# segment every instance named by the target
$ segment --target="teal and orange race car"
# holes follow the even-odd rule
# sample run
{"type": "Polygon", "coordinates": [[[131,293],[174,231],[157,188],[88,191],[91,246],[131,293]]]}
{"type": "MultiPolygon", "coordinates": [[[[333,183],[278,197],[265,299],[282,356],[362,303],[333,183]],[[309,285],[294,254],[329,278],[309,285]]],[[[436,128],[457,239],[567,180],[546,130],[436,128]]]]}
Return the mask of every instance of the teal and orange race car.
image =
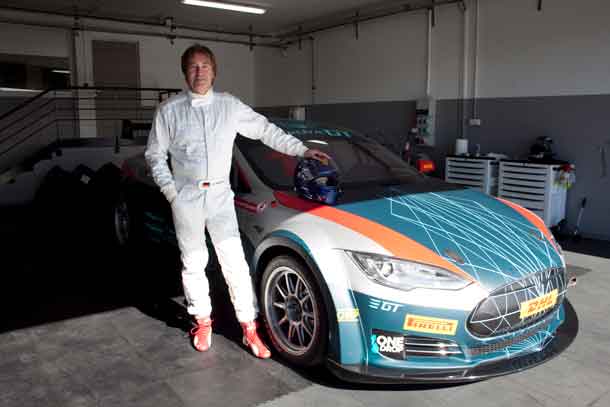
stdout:
{"type": "MultiPolygon", "coordinates": [[[[294,191],[294,172],[298,159],[273,151],[260,142],[238,137],[235,146],[231,180],[242,238],[259,296],[259,309],[276,353],[294,365],[307,366],[324,363],[338,376],[347,380],[369,382],[458,382],[478,380],[519,371],[542,363],[569,347],[578,330],[577,316],[566,298],[569,281],[561,249],[540,218],[516,204],[420,174],[378,143],[351,130],[302,121],[278,120],[273,122],[308,145],[331,155],[340,175],[341,195],[333,206],[305,199],[294,191]]],[[[114,210],[116,240],[125,244],[136,235],[167,241],[175,240],[169,208],[148,173],[142,154],[124,162],[122,192],[114,210]]]]}

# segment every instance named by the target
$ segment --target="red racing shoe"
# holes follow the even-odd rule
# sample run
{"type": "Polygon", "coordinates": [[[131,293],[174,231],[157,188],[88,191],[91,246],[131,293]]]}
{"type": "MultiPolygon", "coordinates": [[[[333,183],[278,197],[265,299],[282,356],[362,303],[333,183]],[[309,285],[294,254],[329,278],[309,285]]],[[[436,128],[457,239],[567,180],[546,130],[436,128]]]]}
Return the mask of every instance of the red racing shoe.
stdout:
{"type": "Polygon", "coordinates": [[[212,319],[208,317],[196,320],[197,326],[190,330],[190,334],[192,338],[192,343],[196,350],[202,352],[206,351],[210,348],[211,344],[212,336],[212,319]]]}
{"type": "Polygon", "coordinates": [[[241,323],[244,335],[243,338],[243,342],[245,346],[249,347],[253,354],[257,357],[262,359],[266,359],[270,358],[271,354],[270,350],[265,346],[260,338],[257,333],[257,324],[253,321],[249,321],[251,322],[241,323]]]}

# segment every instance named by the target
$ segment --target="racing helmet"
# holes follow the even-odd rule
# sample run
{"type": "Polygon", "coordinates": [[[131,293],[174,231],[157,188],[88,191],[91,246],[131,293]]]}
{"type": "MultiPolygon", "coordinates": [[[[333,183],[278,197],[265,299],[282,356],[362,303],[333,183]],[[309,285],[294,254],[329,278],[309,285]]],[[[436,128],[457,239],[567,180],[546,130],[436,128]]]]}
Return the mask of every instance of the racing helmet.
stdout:
{"type": "Polygon", "coordinates": [[[302,197],[311,200],[331,205],[335,204],[341,192],[339,184],[339,178],[336,166],[329,162],[325,163],[313,158],[305,158],[300,160],[295,169],[294,176],[294,181],[295,191],[302,197]]]}

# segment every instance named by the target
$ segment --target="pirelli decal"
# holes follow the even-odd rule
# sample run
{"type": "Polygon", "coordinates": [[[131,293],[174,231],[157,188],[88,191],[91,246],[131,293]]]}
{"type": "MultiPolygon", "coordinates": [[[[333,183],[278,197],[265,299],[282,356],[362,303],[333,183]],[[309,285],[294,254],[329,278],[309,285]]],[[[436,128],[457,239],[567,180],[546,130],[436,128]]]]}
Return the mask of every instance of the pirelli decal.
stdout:
{"type": "Polygon", "coordinates": [[[432,334],[455,335],[457,330],[458,322],[457,320],[444,319],[408,314],[407,314],[405,318],[403,329],[409,331],[428,333],[432,334]]]}

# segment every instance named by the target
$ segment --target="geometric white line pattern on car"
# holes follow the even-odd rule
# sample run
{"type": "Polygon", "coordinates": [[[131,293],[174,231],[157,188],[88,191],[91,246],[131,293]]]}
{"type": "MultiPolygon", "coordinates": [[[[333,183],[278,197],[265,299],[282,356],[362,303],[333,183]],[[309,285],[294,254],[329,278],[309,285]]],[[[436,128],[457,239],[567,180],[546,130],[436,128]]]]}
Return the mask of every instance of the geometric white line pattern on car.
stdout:
{"type": "Polygon", "coordinates": [[[391,217],[410,224],[403,230],[447,260],[455,264],[492,290],[491,294],[474,308],[467,322],[467,330],[476,337],[487,338],[510,333],[534,324],[558,308],[563,300],[566,288],[565,270],[557,266],[560,261],[552,245],[537,228],[500,202],[476,192],[467,190],[453,192],[401,195],[384,197],[389,201],[391,217]],[[521,318],[520,309],[522,303],[541,297],[557,288],[557,300],[555,304],[532,315],[521,318]],[[449,252],[456,253],[462,261],[458,263],[454,256],[447,256],[449,252]],[[473,199],[469,199],[469,195],[474,193],[473,199]]]}
{"type": "Polygon", "coordinates": [[[522,342],[531,337],[542,330],[548,331],[549,326],[553,320],[549,320],[544,323],[534,327],[525,329],[518,334],[502,340],[487,344],[470,347],[467,348],[467,353],[470,357],[481,355],[498,352],[505,352],[505,349],[509,347],[522,342]]]}
{"type": "MultiPolygon", "coordinates": [[[[435,251],[438,255],[451,262],[456,263],[454,258],[447,256],[445,248],[455,252],[465,261],[455,264],[491,289],[519,280],[530,274],[548,269],[560,263],[553,247],[539,230],[509,208],[497,201],[476,192],[476,199],[467,199],[468,191],[459,191],[455,193],[432,193],[390,196],[384,198],[390,202],[390,215],[394,218],[410,224],[408,235],[415,235],[416,240],[435,251]]],[[[545,292],[543,287],[537,287],[540,293],[545,292]]]]}
{"type": "Polygon", "coordinates": [[[514,354],[529,350],[530,351],[538,351],[543,349],[553,338],[554,334],[546,330],[542,330],[520,343],[510,346],[505,349],[505,353],[507,357],[511,357],[515,355],[514,354]]]}

